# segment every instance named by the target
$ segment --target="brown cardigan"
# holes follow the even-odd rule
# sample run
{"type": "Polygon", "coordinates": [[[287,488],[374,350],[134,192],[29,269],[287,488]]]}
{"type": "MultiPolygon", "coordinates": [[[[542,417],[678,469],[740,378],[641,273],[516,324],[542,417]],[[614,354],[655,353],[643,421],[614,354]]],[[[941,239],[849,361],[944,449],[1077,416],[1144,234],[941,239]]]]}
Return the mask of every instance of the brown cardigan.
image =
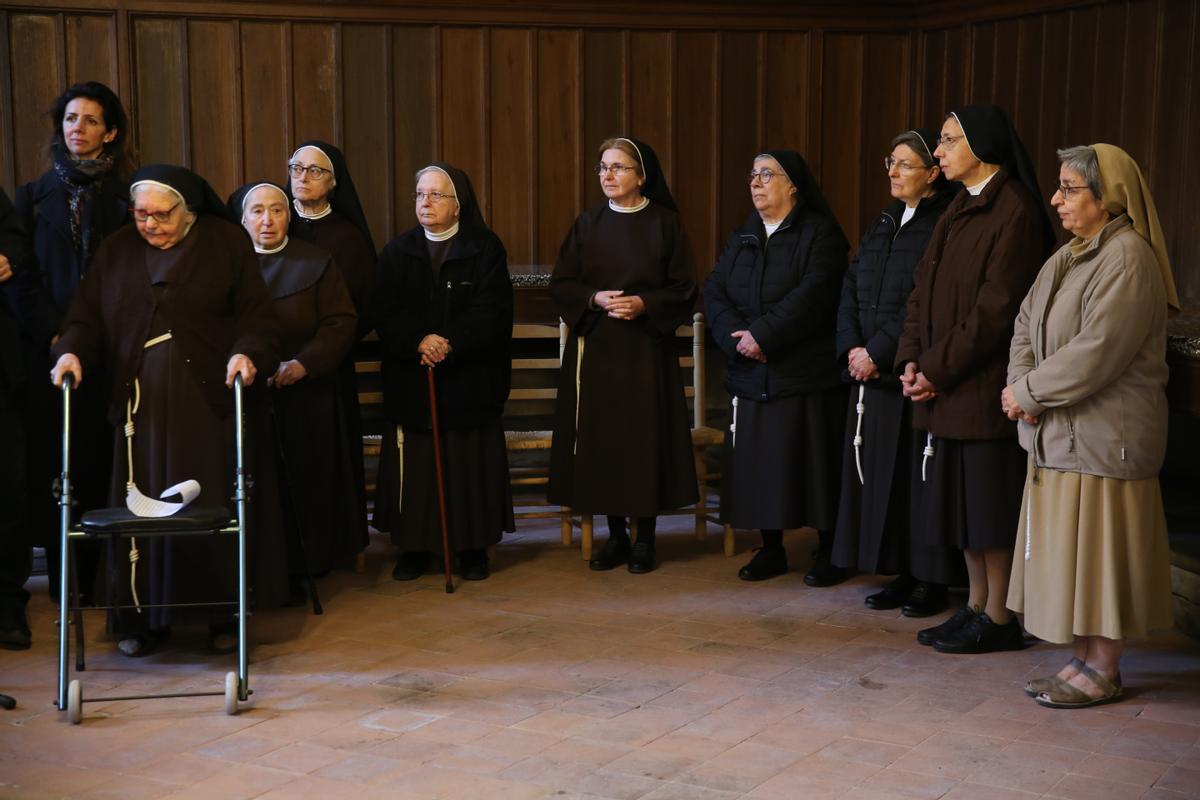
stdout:
{"type": "Polygon", "coordinates": [[[912,360],[939,392],[933,400],[914,404],[913,427],[946,438],[984,440],[1016,437],[1016,426],[1000,411],[1000,394],[1005,386],[1008,348],[1018,310],[1047,254],[1040,203],[1002,168],[977,197],[963,191],[953,200],[933,231],[927,250],[915,270],[913,290],[908,300],[907,315],[895,362],[897,374],[912,360]]]}

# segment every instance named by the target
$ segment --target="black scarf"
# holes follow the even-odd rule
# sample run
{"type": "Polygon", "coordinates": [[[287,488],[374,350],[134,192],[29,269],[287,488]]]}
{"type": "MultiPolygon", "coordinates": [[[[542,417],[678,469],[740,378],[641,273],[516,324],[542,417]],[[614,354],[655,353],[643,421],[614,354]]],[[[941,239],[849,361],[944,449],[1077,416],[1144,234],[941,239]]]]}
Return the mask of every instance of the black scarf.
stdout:
{"type": "Polygon", "coordinates": [[[112,154],[104,153],[97,159],[75,159],[64,146],[55,146],[52,152],[55,173],[66,190],[68,198],[68,217],[73,243],[82,264],[88,261],[90,238],[90,213],[92,202],[104,178],[112,170],[113,160],[112,154]]]}

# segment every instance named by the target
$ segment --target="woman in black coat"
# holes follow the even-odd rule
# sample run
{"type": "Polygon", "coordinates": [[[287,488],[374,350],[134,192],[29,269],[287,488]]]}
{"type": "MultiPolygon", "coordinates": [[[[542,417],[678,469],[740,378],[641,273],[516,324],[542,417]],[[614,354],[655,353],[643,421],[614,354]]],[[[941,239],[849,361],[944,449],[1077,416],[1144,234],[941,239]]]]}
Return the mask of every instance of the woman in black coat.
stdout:
{"type": "MultiPolygon", "coordinates": [[[[48,149],[54,166],[34,181],[19,187],[13,200],[30,240],[31,257],[17,274],[15,290],[28,374],[42,376],[51,368],[50,347],[78,287],[103,239],[129,221],[128,180],[133,168],[131,149],[127,143],[128,119],[119,99],[106,85],[94,81],[72,85],[57,98],[48,114],[53,126],[48,149]]],[[[58,443],[61,437],[60,402],[54,389],[41,379],[26,383],[24,402],[28,441],[34,445],[27,448],[27,474],[30,491],[29,522],[33,543],[45,545],[50,563],[58,562],[58,508],[50,487],[60,471],[58,443]]],[[[103,380],[93,380],[79,390],[73,429],[73,482],[78,486],[79,513],[107,505],[108,473],[111,466],[112,432],[104,416],[103,380]]],[[[84,565],[80,572],[85,594],[90,583],[90,550],[85,546],[77,551],[84,565]]],[[[50,569],[50,595],[57,597],[58,570],[50,569]]]]}
{"type": "Polygon", "coordinates": [[[441,548],[431,417],[426,370],[435,374],[449,533],[464,580],[482,580],[490,575],[486,548],[500,541],[503,532],[515,530],[507,459],[501,417],[509,391],[511,372],[510,352],[513,300],[505,247],[485,224],[467,174],[437,161],[419,171],[414,199],[418,225],[392,240],[381,253],[376,290],[377,330],[384,347],[383,373],[385,412],[393,427],[385,436],[376,504],[377,514],[389,518],[393,542],[402,550],[392,576],[398,580],[414,580],[431,566],[431,551],[441,548]]]}
{"type": "Polygon", "coordinates": [[[940,557],[949,562],[952,553],[946,548],[913,549],[909,534],[909,479],[912,443],[911,408],[892,369],[916,265],[922,256],[935,225],[954,195],[932,154],[937,147],[938,133],[931,129],[914,129],[893,138],[891,153],[884,159],[893,202],[866,233],[844,279],[838,315],[836,345],[845,380],[855,383],[847,414],[840,502],[833,557],[835,565],[880,574],[895,574],[899,577],[864,601],[872,610],[902,607],[906,616],[927,616],[942,610],[946,601],[946,585],[917,582],[912,576],[910,562],[940,557]]]}
{"type": "Polygon", "coordinates": [[[764,545],[738,575],[745,580],[763,580],[788,571],[782,540],[782,529],[810,526],[819,531],[820,550],[804,582],[818,587],[844,580],[845,571],[831,566],[829,558],[837,507],[840,420],[845,400],[833,343],[834,317],[849,245],[802,157],[793,151],[773,150],[755,156],[749,187],[756,210],[728,241],[704,288],[705,308],[715,340],[728,357],[726,387],[732,397],[730,432],[725,441],[722,475],[721,520],[740,528],[761,528],[764,545]]]}

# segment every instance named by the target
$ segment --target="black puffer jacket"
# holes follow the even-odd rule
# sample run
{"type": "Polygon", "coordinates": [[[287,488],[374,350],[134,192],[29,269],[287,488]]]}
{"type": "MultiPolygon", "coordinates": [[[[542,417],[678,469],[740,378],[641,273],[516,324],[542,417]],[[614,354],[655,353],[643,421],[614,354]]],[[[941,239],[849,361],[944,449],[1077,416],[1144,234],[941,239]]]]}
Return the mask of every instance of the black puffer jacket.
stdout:
{"type": "Polygon", "coordinates": [[[864,346],[876,363],[882,385],[898,387],[900,383],[892,370],[898,342],[903,327],[908,296],[913,286],[913,273],[925,250],[934,227],[960,186],[952,185],[920,201],[913,218],[900,228],[904,203],[898,200],[889,206],[865,234],[844,278],[837,320],[836,349],[844,380],[851,380],[845,367],[849,350],[864,346]]]}
{"type": "Polygon", "coordinates": [[[774,398],[837,387],[839,380],[834,345],[834,329],[839,290],[846,267],[847,249],[843,235],[832,218],[807,211],[798,204],[768,240],[759,214],[752,213],[742,228],[733,233],[708,279],[704,291],[705,310],[715,340],[729,358],[725,385],[730,394],[764,403],[774,398]],[[737,354],[733,331],[749,330],[767,357],[765,364],[737,354]]]}
{"type": "Polygon", "coordinates": [[[448,429],[465,429],[479,426],[500,416],[509,393],[511,372],[510,347],[513,312],[513,297],[506,252],[499,238],[486,229],[470,236],[460,232],[436,276],[432,270],[423,230],[417,226],[391,241],[381,253],[375,290],[376,328],[384,347],[383,376],[386,416],[399,425],[420,430],[430,430],[430,412],[426,373],[416,347],[427,334],[436,333],[450,340],[452,353],[436,370],[440,425],[448,429]]]}

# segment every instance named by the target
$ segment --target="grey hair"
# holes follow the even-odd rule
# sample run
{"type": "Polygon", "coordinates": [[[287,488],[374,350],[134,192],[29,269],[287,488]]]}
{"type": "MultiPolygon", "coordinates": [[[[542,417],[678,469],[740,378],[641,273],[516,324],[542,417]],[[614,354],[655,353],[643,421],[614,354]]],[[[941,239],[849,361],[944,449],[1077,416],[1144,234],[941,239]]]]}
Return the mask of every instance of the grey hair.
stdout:
{"type": "Polygon", "coordinates": [[[929,151],[928,147],[920,135],[915,131],[910,130],[900,134],[891,141],[890,148],[892,151],[898,146],[902,144],[907,146],[917,154],[926,168],[934,166],[937,162],[929,151]]]}
{"type": "Polygon", "coordinates": [[[1095,149],[1090,146],[1073,146],[1056,150],[1057,156],[1061,163],[1073,172],[1082,177],[1097,201],[1102,200],[1101,181],[1097,155],[1095,149]]]}

